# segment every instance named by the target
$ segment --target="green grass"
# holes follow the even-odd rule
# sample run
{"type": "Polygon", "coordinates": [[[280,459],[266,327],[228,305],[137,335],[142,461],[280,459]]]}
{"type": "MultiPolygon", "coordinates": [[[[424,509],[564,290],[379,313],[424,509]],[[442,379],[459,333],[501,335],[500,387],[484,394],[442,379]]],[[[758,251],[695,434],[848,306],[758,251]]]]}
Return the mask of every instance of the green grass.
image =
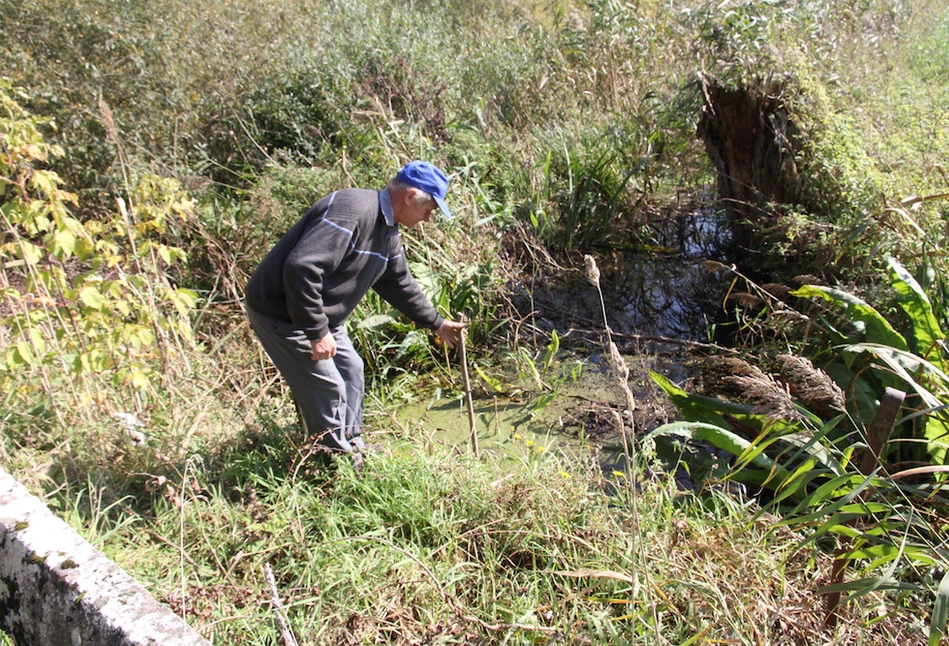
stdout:
{"type": "MultiPolygon", "coordinates": [[[[264,564],[270,564],[300,644],[413,643],[461,644],[546,643],[558,638],[570,643],[681,643],[701,633],[703,639],[775,644],[791,637],[807,641],[820,635],[820,604],[811,587],[828,563],[817,552],[794,553],[801,538],[786,530],[772,533],[770,521],[754,517],[755,507],[714,490],[700,497],[676,493],[670,479],[660,476],[640,482],[640,526],[632,526],[628,492],[620,479],[612,496],[603,492],[605,482],[590,458],[571,461],[553,452],[515,472],[500,468],[496,455],[477,462],[464,454],[401,441],[383,445],[359,476],[344,462],[335,469],[309,471],[304,459],[295,456],[284,470],[250,469],[234,480],[197,461],[189,461],[185,476],[150,494],[143,492],[102,510],[94,500],[74,505],[66,517],[163,601],[187,615],[189,623],[216,643],[270,644],[279,642],[263,575],[264,564]]],[[[848,624],[836,632],[841,644],[860,634],[864,643],[876,643],[869,613],[883,599],[872,596],[847,608],[848,624]]],[[[264,442],[253,465],[267,465],[266,456],[288,450],[264,442]]],[[[889,629],[910,630],[916,620],[905,614],[886,622],[889,629]]]]}

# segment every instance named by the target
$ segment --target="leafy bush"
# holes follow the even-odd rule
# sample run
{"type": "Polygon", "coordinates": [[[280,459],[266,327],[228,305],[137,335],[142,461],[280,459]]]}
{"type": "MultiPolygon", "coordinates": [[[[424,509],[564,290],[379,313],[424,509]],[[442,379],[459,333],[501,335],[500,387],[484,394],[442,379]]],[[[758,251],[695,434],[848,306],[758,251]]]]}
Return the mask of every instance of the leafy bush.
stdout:
{"type": "Polygon", "coordinates": [[[948,598],[931,568],[946,570],[949,560],[937,530],[925,519],[944,515],[949,501],[941,491],[947,467],[949,379],[944,329],[921,285],[897,260],[890,258],[891,285],[907,325],[902,334],[869,303],[842,290],[808,284],[789,294],[795,298],[827,301],[830,306],[797,318],[817,327],[810,331],[810,350],[827,372],[819,372],[804,358],[785,356],[780,381],[756,368],[735,360],[725,380],[740,387],[753,403],[737,403],[689,394],[659,375],[652,376],[676,404],[686,421],[660,426],[650,436],[709,445],[734,457],[712,476],[756,485],[767,509],[779,510],[784,519],[778,525],[809,529],[803,544],[817,543],[837,546],[837,563],[831,583],[820,590],[827,594],[849,593],[848,600],[882,588],[935,599],[929,641],[937,644],[946,625],[942,609],[948,598]],[[865,577],[845,583],[843,571],[851,562],[861,563],[865,577]],[[881,402],[901,393],[890,418],[880,418],[881,402]],[[832,406],[817,408],[814,394],[818,389],[831,394],[832,406]]]}
{"type": "Polygon", "coordinates": [[[118,213],[82,223],[70,214],[69,205],[78,205],[76,196],[61,189],[62,181],[54,172],[37,167],[64,151],[47,143],[39,130],[44,121],[25,112],[17,102],[15,88],[0,84],[0,199],[2,203],[4,234],[0,253],[3,281],[5,348],[0,365],[0,379],[6,392],[13,392],[28,408],[40,400],[49,402],[61,423],[66,425],[70,408],[78,412],[101,401],[101,388],[107,384],[145,393],[151,390],[175,355],[188,350],[192,342],[189,316],[197,298],[195,292],[175,285],[167,277],[187,256],[178,248],[164,243],[163,236],[168,225],[189,216],[192,207],[175,182],[150,175],[135,179],[127,199],[118,199],[118,213]]]}

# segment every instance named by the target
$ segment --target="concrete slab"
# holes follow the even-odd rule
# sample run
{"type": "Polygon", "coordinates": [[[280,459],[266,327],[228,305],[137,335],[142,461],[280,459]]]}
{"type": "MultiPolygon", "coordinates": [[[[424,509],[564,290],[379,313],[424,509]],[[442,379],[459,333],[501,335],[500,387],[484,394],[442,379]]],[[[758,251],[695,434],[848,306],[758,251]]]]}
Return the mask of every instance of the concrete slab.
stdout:
{"type": "Polygon", "coordinates": [[[157,602],[146,589],[84,539],[0,467],[0,627],[13,636],[19,646],[210,646],[209,642],[200,636],[168,608],[157,602]]]}

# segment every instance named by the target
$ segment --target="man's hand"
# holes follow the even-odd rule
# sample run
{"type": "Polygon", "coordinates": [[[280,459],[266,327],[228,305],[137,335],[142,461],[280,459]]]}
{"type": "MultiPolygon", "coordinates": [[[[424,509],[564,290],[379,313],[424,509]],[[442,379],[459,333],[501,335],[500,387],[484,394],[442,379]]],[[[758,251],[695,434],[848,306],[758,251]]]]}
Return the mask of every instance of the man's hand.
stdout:
{"type": "Polygon", "coordinates": [[[445,345],[451,348],[457,347],[460,343],[462,330],[466,327],[465,323],[445,319],[439,328],[435,332],[445,345]]]}
{"type": "Polygon", "coordinates": [[[331,333],[329,333],[321,339],[312,341],[311,342],[312,358],[314,361],[325,360],[332,358],[337,354],[337,345],[335,339],[331,333]]]}

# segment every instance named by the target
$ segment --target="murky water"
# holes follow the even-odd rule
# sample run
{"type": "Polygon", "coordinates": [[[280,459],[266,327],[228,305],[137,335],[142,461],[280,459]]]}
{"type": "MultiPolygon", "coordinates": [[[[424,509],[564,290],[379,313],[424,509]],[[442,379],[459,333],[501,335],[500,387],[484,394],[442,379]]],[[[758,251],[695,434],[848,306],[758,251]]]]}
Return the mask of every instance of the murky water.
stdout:
{"type": "MultiPolygon", "coordinates": [[[[497,364],[480,368],[505,386],[498,392],[475,374],[473,400],[480,449],[504,452],[517,462],[550,450],[597,451],[606,469],[617,461],[622,450],[611,409],[625,409],[625,401],[603,356],[603,309],[596,289],[587,282],[581,266],[534,277],[521,294],[527,327],[537,331],[536,369],[552,330],[562,339],[559,360],[544,381],[550,388],[539,385],[522,353],[496,357],[497,364]]],[[[710,322],[720,313],[725,280],[702,267],[704,259],[721,260],[728,228],[712,210],[700,210],[669,222],[651,224],[651,245],[599,254],[597,258],[607,319],[614,338],[631,369],[630,384],[637,400],[636,431],[641,434],[676,415],[648,377],[650,369],[679,382],[688,377],[695,344],[706,340],[710,322]]],[[[414,425],[418,431],[427,433],[430,441],[470,450],[471,444],[467,409],[464,398],[435,399],[401,409],[396,415],[403,425],[414,425]]]]}

